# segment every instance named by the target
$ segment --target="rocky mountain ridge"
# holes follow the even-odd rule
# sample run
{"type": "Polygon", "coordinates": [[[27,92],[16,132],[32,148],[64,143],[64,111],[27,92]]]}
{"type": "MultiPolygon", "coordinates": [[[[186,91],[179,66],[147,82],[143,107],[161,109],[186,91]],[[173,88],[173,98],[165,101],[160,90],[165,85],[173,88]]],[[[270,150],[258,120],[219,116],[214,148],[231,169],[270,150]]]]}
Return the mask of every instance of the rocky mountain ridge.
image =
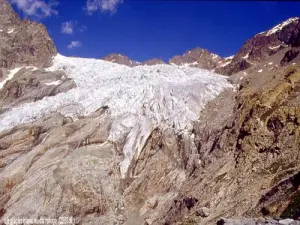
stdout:
{"type": "Polygon", "coordinates": [[[142,65],[154,65],[165,64],[165,62],[159,59],[150,59],[143,62],[140,62],[132,60],[127,56],[122,55],[117,53],[112,53],[102,58],[103,60],[116,63],[123,65],[125,65],[131,67],[142,65]]]}
{"type": "MultiPolygon", "coordinates": [[[[221,68],[216,68],[215,72],[227,75],[231,75],[244,70],[262,61],[265,61],[271,56],[282,50],[286,50],[288,55],[293,55],[294,59],[298,54],[296,53],[292,54],[288,52],[294,52],[293,48],[299,47],[300,18],[296,17],[287,20],[269,30],[258,34],[246,41],[242,47],[233,58],[231,62],[225,66],[221,68]]],[[[291,57],[289,60],[292,61],[291,57]]]]}
{"type": "MultiPolygon", "coordinates": [[[[270,56],[275,55],[280,51],[285,51],[286,55],[279,64],[280,66],[288,61],[290,61],[298,56],[299,52],[298,48],[300,44],[298,43],[299,35],[300,18],[296,17],[287,20],[279,24],[267,31],[262,32],[247,40],[240,50],[234,56],[223,58],[217,55],[199,47],[185,52],[182,56],[174,56],[167,62],[170,64],[175,64],[181,66],[195,67],[214,71],[219,74],[230,75],[243,71],[262,61],[266,61],[270,56]]],[[[122,56],[118,54],[114,54],[103,58],[105,60],[118,63],[129,66],[147,65],[147,63],[142,63],[131,60],[126,56],[122,56]]],[[[151,60],[151,65],[164,63],[160,60],[151,60]]]]}
{"type": "Polygon", "coordinates": [[[223,60],[221,57],[215,54],[210,52],[206,49],[198,48],[185,52],[182,56],[175,56],[170,59],[169,62],[171,64],[181,65],[195,67],[205,69],[212,70],[218,66],[223,60]]]}

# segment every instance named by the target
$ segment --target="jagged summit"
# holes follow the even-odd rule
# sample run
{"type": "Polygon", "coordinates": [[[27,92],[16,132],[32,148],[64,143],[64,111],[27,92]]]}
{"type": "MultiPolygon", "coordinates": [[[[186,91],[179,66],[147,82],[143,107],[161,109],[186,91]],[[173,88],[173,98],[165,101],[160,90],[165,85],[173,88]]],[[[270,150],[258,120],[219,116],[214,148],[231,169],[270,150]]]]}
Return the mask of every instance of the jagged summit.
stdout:
{"type": "Polygon", "coordinates": [[[102,58],[103,60],[112,62],[131,67],[142,65],[154,65],[165,64],[165,62],[160,59],[155,59],[157,58],[147,60],[143,62],[139,62],[134,60],[132,60],[127,56],[122,55],[118,53],[112,53],[102,58]]]}
{"type": "Polygon", "coordinates": [[[127,56],[122,55],[118,53],[114,53],[110,54],[104,57],[103,60],[112,62],[124,65],[131,67],[133,67],[141,64],[139,63],[141,62],[139,62],[132,60],[127,56]]]}
{"type": "MultiPolygon", "coordinates": [[[[199,47],[195,48],[195,49],[187,51],[181,56],[175,56],[170,59],[168,63],[177,65],[182,66],[199,68],[203,69],[212,70],[216,68],[223,60],[222,57],[210,52],[206,49],[203,49],[199,47]]],[[[165,64],[164,60],[158,59],[150,59],[143,62],[140,62],[132,60],[128,57],[117,53],[112,53],[102,59],[104,60],[114,62],[119,64],[126,65],[131,67],[141,65],[150,65],[165,64]]]]}
{"type": "MultiPolygon", "coordinates": [[[[268,30],[258,34],[246,41],[240,50],[234,56],[223,58],[217,55],[199,47],[185,52],[183,55],[178,55],[171,58],[168,63],[183,66],[200,68],[210,70],[220,74],[231,75],[247,69],[267,59],[271,56],[274,55],[284,49],[286,51],[290,50],[289,47],[296,48],[300,45],[299,31],[300,27],[300,21],[299,17],[292,17],[268,30]]],[[[131,60],[128,57],[117,54],[113,54],[103,58],[106,60],[130,66],[162,63],[162,61],[149,61],[146,63],[142,63],[131,60]]],[[[293,51],[286,54],[284,61],[280,55],[282,62],[277,63],[279,66],[287,60],[291,61],[291,58],[297,56],[297,50],[291,50],[293,51]]]]}
{"type": "Polygon", "coordinates": [[[215,54],[210,52],[206,49],[203,49],[199,47],[196,48],[188,51],[187,51],[181,56],[176,56],[172,57],[169,61],[170,64],[182,65],[195,67],[205,69],[211,70],[215,68],[222,59],[221,57],[215,54]]]}

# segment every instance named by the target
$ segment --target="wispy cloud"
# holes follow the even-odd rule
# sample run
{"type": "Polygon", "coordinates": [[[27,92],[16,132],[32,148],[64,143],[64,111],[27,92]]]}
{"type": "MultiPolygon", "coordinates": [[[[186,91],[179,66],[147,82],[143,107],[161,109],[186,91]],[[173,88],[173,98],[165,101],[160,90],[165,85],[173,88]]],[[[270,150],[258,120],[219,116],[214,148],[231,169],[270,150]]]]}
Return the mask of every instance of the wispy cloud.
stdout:
{"type": "Polygon", "coordinates": [[[71,43],[66,47],[70,49],[81,47],[82,45],[83,44],[79,41],[71,41],[71,43]]]}
{"type": "Polygon", "coordinates": [[[79,29],[80,32],[83,32],[88,29],[87,28],[85,25],[82,25],[79,29]]]}
{"type": "Polygon", "coordinates": [[[61,24],[61,33],[68,34],[72,34],[76,31],[84,32],[87,28],[85,25],[78,25],[78,22],[76,21],[66,21],[61,24]]]}
{"type": "Polygon", "coordinates": [[[40,0],[9,0],[11,4],[15,4],[19,10],[20,10],[27,16],[32,16],[40,18],[49,17],[54,14],[58,14],[58,13],[55,9],[55,8],[58,4],[58,2],[53,0],[48,1],[40,0]]]}
{"type": "Polygon", "coordinates": [[[95,11],[108,12],[112,13],[116,12],[118,5],[122,3],[124,1],[122,0],[87,0],[85,9],[89,15],[93,14],[95,11]]]}
{"type": "Polygon", "coordinates": [[[73,34],[74,31],[77,24],[77,21],[68,21],[63,23],[62,22],[61,29],[61,33],[68,34],[73,34]]]}

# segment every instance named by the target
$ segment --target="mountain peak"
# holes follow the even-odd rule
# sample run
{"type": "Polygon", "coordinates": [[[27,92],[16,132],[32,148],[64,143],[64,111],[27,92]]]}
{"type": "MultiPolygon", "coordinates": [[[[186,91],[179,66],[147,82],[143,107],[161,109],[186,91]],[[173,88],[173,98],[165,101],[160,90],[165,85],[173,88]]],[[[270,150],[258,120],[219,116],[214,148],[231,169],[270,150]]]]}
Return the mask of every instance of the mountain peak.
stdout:
{"type": "Polygon", "coordinates": [[[131,67],[132,67],[136,66],[140,64],[141,63],[133,60],[132,60],[127,56],[122,55],[118,53],[112,53],[108,55],[103,58],[103,60],[112,62],[124,65],[131,67]]]}
{"type": "Polygon", "coordinates": [[[196,67],[204,69],[212,70],[213,69],[217,66],[220,61],[222,61],[222,57],[221,57],[216,54],[212,53],[206,49],[203,49],[199,47],[196,47],[196,48],[185,52],[182,56],[179,55],[175,56],[169,60],[169,63],[172,64],[189,66],[196,67]]]}
{"type": "Polygon", "coordinates": [[[217,68],[215,72],[223,74],[231,75],[242,70],[244,70],[263,61],[268,59],[270,56],[274,55],[278,52],[283,50],[287,51],[291,47],[300,47],[300,20],[297,16],[286,20],[267,31],[262,32],[258,34],[247,40],[231,61],[231,63],[227,64],[221,68],[217,68]]]}

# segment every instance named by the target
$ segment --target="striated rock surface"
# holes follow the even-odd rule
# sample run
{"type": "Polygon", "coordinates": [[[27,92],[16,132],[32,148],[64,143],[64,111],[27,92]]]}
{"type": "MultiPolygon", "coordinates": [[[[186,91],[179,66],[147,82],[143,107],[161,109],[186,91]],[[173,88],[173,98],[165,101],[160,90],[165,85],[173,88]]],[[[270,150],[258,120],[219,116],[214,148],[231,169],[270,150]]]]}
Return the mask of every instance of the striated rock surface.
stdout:
{"type": "Polygon", "coordinates": [[[0,178],[1,194],[1,214],[2,222],[14,218],[37,218],[41,217],[56,218],[60,216],[73,217],[74,222],[82,224],[110,224],[122,213],[117,210],[122,210],[122,200],[118,190],[119,172],[118,174],[116,153],[113,144],[106,141],[108,137],[111,124],[109,118],[109,114],[101,109],[84,119],[73,121],[56,113],[48,115],[32,124],[27,124],[16,127],[12,130],[2,133],[0,138],[1,154],[1,173],[0,178]],[[14,143],[9,141],[13,135],[14,143]]]}

